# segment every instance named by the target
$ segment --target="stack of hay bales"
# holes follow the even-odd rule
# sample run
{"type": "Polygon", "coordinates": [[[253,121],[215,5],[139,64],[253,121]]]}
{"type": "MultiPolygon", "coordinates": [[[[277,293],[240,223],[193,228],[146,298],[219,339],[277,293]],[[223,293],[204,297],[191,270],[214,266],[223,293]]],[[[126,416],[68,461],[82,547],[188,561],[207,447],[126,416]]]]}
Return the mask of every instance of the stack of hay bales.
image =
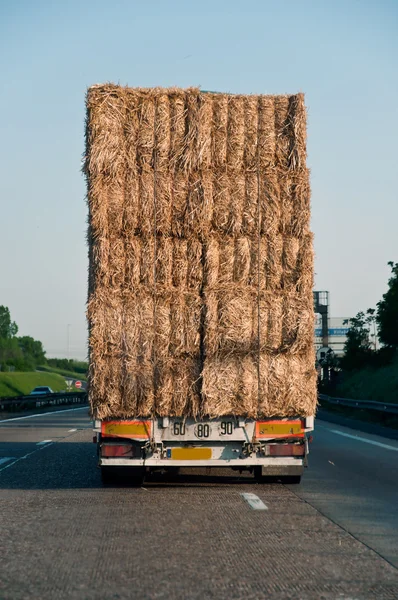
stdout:
{"type": "Polygon", "coordinates": [[[134,89],[108,85],[90,87],[87,97],[86,162],[89,214],[89,294],[88,307],[90,359],[89,399],[96,418],[161,415],[198,417],[237,414],[247,417],[313,415],[316,401],[313,338],[313,259],[308,171],[306,167],[306,118],[303,96],[250,96],[204,93],[196,89],[134,89]]]}

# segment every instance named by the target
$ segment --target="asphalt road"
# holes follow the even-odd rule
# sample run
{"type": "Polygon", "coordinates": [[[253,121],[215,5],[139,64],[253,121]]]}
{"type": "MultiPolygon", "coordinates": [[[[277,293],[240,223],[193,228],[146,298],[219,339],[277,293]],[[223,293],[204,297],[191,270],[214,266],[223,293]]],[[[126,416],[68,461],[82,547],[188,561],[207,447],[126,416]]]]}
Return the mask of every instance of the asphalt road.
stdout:
{"type": "Polygon", "coordinates": [[[119,600],[130,599],[270,599],[341,600],[398,600],[398,441],[362,433],[326,422],[317,422],[309,467],[300,486],[254,483],[250,476],[238,477],[228,470],[219,470],[215,476],[199,470],[184,472],[175,480],[160,475],[146,481],[142,488],[120,486],[105,488],[101,484],[87,407],[0,422],[0,600],[39,599],[119,600]],[[242,493],[254,493],[266,506],[268,510],[252,510],[242,493]]]}

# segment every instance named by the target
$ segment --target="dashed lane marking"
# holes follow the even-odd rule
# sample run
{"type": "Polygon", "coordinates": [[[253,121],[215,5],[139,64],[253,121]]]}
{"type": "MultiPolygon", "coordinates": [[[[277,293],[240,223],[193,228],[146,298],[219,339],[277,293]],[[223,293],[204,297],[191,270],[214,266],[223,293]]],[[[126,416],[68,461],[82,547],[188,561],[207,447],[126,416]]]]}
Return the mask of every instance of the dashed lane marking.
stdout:
{"type": "Polygon", "coordinates": [[[75,429],[71,429],[67,431],[69,432],[76,432],[77,431],[76,427],[75,429]]]}
{"type": "Polygon", "coordinates": [[[241,493],[242,496],[250,506],[253,510],[268,510],[268,508],[262,501],[258,496],[252,493],[241,493]]]}
{"type": "Polygon", "coordinates": [[[49,440],[44,440],[40,442],[39,442],[35,445],[41,446],[39,445],[44,445],[49,443],[53,441],[51,439],[49,440]]]}

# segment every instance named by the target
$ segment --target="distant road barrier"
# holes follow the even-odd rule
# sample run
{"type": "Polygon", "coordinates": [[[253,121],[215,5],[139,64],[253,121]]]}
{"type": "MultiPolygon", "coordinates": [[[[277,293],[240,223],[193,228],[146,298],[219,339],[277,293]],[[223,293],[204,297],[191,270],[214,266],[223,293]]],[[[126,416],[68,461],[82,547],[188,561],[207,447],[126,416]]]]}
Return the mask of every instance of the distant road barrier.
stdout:
{"type": "Polygon", "coordinates": [[[363,400],[359,400],[342,398],[338,398],[332,397],[322,394],[318,394],[319,401],[323,401],[322,400],[331,404],[344,406],[361,409],[374,410],[386,413],[394,414],[398,414],[398,404],[385,403],[377,401],[363,400]]]}
{"type": "Polygon", "coordinates": [[[80,404],[87,404],[87,393],[81,392],[66,392],[64,393],[60,393],[46,394],[34,396],[31,395],[27,396],[0,398],[0,411],[5,412],[10,412],[27,410],[40,407],[61,405],[80,404]]]}

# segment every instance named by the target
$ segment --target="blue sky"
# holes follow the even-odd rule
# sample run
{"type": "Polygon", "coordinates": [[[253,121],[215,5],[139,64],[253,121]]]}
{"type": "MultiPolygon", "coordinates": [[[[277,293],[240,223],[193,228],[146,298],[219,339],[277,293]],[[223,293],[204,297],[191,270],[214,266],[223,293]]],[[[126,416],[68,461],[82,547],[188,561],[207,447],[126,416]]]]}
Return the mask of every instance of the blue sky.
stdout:
{"type": "Polygon", "coordinates": [[[8,306],[22,333],[42,340],[49,355],[66,355],[67,327],[70,323],[70,355],[83,359],[86,353],[85,309],[87,274],[85,182],[80,172],[84,141],[84,95],[88,85],[108,81],[135,86],[200,85],[203,89],[247,93],[291,93],[304,90],[309,113],[308,130],[309,165],[312,173],[313,230],[315,234],[316,268],[316,288],[330,290],[332,316],[351,316],[359,310],[374,306],[386,289],[389,259],[398,261],[398,177],[397,158],[398,120],[398,2],[394,0],[303,0],[223,1],[94,1],[0,0],[0,120],[1,126],[0,161],[1,224],[0,229],[0,303],[8,306]]]}

